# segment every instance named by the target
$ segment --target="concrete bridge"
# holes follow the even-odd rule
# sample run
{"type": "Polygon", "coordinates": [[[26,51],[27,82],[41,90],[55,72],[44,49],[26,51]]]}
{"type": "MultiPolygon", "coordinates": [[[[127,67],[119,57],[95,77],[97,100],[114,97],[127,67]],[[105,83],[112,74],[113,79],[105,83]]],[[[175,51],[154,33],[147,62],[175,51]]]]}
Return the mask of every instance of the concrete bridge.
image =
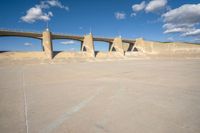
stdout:
{"type": "Polygon", "coordinates": [[[16,31],[4,30],[0,30],[0,36],[7,36],[26,37],[31,38],[38,39],[42,41],[43,50],[48,58],[51,59],[53,58],[53,53],[52,40],[59,39],[69,39],[79,41],[81,42],[81,51],[84,52],[88,53],[91,57],[95,57],[94,41],[98,41],[107,42],[109,45],[109,52],[110,52],[114,51],[119,53],[123,56],[126,51],[134,51],[135,47],[135,40],[126,39],[122,39],[121,37],[112,38],[96,37],[92,37],[94,36],[90,33],[89,35],[81,36],[73,35],[57,34],[51,33],[49,29],[47,29],[42,33],[26,32],[16,31]],[[126,49],[123,48],[123,44],[126,43],[126,49]]]}

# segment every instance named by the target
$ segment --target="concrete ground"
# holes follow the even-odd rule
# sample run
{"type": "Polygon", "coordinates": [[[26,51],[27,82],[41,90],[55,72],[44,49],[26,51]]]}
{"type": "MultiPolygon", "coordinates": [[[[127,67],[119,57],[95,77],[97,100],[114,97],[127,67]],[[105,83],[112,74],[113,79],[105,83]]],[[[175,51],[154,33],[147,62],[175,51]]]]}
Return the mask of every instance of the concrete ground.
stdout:
{"type": "Polygon", "coordinates": [[[49,64],[43,64],[35,63],[23,65],[22,64],[10,65],[0,65],[0,132],[3,133],[93,133],[200,133],[200,60],[159,60],[153,59],[149,60],[144,60],[115,61],[87,62],[76,62],[49,64]]]}

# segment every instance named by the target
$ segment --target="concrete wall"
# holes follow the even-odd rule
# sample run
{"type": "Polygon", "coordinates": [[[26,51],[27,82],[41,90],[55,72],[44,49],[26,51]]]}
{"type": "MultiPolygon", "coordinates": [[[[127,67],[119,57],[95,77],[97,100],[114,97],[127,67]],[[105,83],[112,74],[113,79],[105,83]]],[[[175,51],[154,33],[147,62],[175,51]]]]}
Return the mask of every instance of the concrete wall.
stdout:
{"type": "Polygon", "coordinates": [[[196,44],[182,43],[175,42],[167,43],[163,43],[150,41],[146,41],[141,38],[137,39],[136,38],[135,46],[139,51],[147,54],[156,55],[188,55],[199,55],[200,57],[200,45],[196,44]]]}

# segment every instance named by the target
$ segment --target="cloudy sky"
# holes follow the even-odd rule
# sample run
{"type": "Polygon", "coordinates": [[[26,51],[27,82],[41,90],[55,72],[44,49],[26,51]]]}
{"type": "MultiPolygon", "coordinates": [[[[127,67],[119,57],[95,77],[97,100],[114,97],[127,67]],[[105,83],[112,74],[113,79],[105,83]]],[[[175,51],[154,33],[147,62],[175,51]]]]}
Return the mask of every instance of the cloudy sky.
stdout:
{"type": "MultiPolygon", "coordinates": [[[[60,33],[82,35],[92,32],[94,36],[98,36],[111,37],[122,36],[122,38],[126,38],[133,39],[141,37],[147,40],[162,41],[177,41],[200,42],[200,0],[1,0],[0,9],[0,29],[20,30],[27,31],[42,32],[48,24],[53,33],[60,33]]],[[[27,38],[5,37],[0,37],[0,50],[42,50],[40,41],[38,40],[27,38]]],[[[55,50],[79,51],[80,47],[80,43],[72,40],[53,40],[55,50]]],[[[105,51],[109,46],[105,43],[94,42],[96,50],[105,51]]]]}

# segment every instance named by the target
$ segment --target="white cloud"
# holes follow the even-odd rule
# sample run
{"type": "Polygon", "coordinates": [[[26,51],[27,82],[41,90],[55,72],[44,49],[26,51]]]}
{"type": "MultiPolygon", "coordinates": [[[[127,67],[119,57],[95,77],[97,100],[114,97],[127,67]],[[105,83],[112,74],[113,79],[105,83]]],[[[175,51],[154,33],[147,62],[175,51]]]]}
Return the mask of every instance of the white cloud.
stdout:
{"type": "Polygon", "coordinates": [[[23,46],[32,46],[34,44],[27,42],[23,44],[25,45],[23,46]]]}
{"type": "Polygon", "coordinates": [[[193,25],[185,24],[181,24],[175,23],[177,24],[170,23],[166,23],[168,24],[164,24],[163,27],[165,29],[164,33],[170,33],[183,32],[187,32],[191,30],[191,29],[195,29],[193,27],[193,25]]]}
{"type": "Polygon", "coordinates": [[[150,0],[148,3],[144,1],[143,0],[140,4],[136,4],[132,5],[132,9],[134,13],[137,12],[145,10],[147,12],[145,13],[153,12],[157,11],[164,8],[164,9],[169,10],[171,9],[169,8],[171,7],[167,6],[167,2],[169,1],[166,0],[150,0]]]}
{"type": "Polygon", "coordinates": [[[152,12],[156,11],[165,7],[167,3],[167,0],[151,0],[147,5],[145,9],[146,12],[152,12]]]}
{"type": "Polygon", "coordinates": [[[67,10],[69,10],[69,7],[65,6],[58,0],[47,0],[46,3],[47,3],[51,6],[53,7],[57,7],[67,10]]]}
{"type": "Polygon", "coordinates": [[[60,42],[62,44],[66,45],[71,44],[75,44],[76,42],[72,40],[68,41],[60,42]]]}
{"type": "Polygon", "coordinates": [[[41,1],[39,5],[35,5],[35,6],[31,8],[26,11],[26,15],[21,17],[21,20],[28,23],[33,23],[37,21],[37,20],[48,21],[50,20],[53,15],[53,13],[49,11],[47,12],[44,11],[44,9],[48,9],[52,7],[56,7],[64,9],[68,11],[70,9],[66,6],[62,5],[60,1],[58,0],[47,0],[45,1],[41,1]]]}
{"type": "Polygon", "coordinates": [[[136,13],[131,13],[131,15],[129,16],[133,17],[137,15],[136,13]]]}
{"type": "Polygon", "coordinates": [[[167,40],[171,42],[175,40],[174,39],[173,37],[168,37],[167,40]]]}
{"type": "Polygon", "coordinates": [[[200,35],[200,29],[194,29],[189,31],[188,31],[182,34],[182,36],[193,36],[200,35]]]}
{"type": "Polygon", "coordinates": [[[41,1],[39,5],[35,5],[38,6],[43,9],[47,9],[51,7],[56,7],[67,10],[68,12],[69,8],[68,6],[64,6],[59,0],[44,0],[46,1],[41,1]]]}
{"type": "Polygon", "coordinates": [[[190,29],[184,28],[176,27],[178,28],[168,29],[163,32],[167,34],[168,33],[173,33],[182,32],[186,32],[190,29]]]}
{"type": "Polygon", "coordinates": [[[26,13],[26,15],[20,18],[25,22],[32,23],[38,20],[48,21],[51,19],[49,18],[53,16],[53,13],[52,12],[44,13],[40,7],[38,6],[34,7],[33,7],[29,9],[26,13]]]}
{"type": "Polygon", "coordinates": [[[126,14],[122,12],[116,12],[115,15],[116,19],[121,20],[126,18],[126,14]]]}
{"type": "Polygon", "coordinates": [[[190,24],[199,23],[200,21],[200,4],[185,4],[178,8],[171,10],[166,13],[162,15],[164,17],[164,21],[166,22],[175,23],[183,23],[190,24]]]}
{"type": "Polygon", "coordinates": [[[181,36],[195,36],[200,35],[200,29],[196,27],[200,24],[200,4],[185,4],[180,7],[169,11],[162,15],[163,20],[165,24],[163,26],[164,30],[165,29],[164,33],[181,33],[181,36]]]}
{"type": "Polygon", "coordinates": [[[145,7],[146,6],[145,1],[143,1],[139,4],[136,4],[132,5],[132,9],[135,13],[136,12],[143,10],[145,7]]]}

